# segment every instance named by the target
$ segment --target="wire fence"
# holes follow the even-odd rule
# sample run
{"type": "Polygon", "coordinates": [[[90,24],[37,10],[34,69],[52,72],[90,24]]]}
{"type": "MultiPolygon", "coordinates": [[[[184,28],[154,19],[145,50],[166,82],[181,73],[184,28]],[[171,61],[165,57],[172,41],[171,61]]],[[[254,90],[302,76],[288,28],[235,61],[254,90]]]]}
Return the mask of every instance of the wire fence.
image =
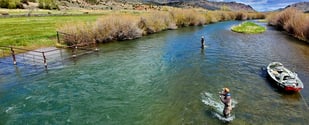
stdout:
{"type": "MultiPolygon", "coordinates": [[[[32,65],[36,66],[37,65],[44,65],[45,68],[47,68],[48,64],[59,63],[63,63],[65,60],[73,58],[98,51],[98,50],[97,46],[95,42],[86,42],[78,44],[73,42],[71,42],[75,44],[71,44],[68,46],[63,46],[59,48],[53,47],[40,49],[38,50],[31,50],[17,47],[9,46],[0,46],[0,57],[5,58],[11,57],[11,60],[7,59],[3,60],[0,60],[1,63],[10,63],[16,65],[20,63],[23,64],[32,65]]],[[[61,44],[65,36],[67,40],[69,36],[70,37],[74,40],[74,35],[67,34],[65,33],[57,32],[57,42],[61,44]]]]}

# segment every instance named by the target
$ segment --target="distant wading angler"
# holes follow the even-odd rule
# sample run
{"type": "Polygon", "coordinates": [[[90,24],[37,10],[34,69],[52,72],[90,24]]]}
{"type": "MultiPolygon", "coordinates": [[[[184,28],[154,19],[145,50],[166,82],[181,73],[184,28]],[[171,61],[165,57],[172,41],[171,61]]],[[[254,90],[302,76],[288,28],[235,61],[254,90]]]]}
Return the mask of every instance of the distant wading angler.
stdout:
{"type": "Polygon", "coordinates": [[[220,99],[223,104],[224,102],[224,106],[223,115],[225,118],[229,117],[232,109],[232,100],[230,92],[231,91],[227,88],[223,88],[223,91],[219,93],[220,95],[220,99]]]}
{"type": "Polygon", "coordinates": [[[201,48],[203,49],[205,45],[204,46],[205,42],[204,37],[203,35],[201,38],[201,48]]]}

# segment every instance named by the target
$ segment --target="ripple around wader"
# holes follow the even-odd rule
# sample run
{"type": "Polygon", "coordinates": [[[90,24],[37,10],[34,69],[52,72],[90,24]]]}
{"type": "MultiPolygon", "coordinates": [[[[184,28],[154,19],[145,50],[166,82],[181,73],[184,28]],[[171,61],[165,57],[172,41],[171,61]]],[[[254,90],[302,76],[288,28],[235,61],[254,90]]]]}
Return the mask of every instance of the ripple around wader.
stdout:
{"type": "MultiPolygon", "coordinates": [[[[212,115],[220,120],[225,122],[229,122],[235,119],[235,116],[233,112],[232,115],[230,117],[226,118],[222,116],[222,112],[224,109],[224,104],[219,100],[221,99],[215,99],[211,93],[206,92],[202,94],[202,101],[210,110],[212,114],[212,115]]],[[[232,108],[235,108],[238,103],[234,98],[232,101],[232,108]]]]}

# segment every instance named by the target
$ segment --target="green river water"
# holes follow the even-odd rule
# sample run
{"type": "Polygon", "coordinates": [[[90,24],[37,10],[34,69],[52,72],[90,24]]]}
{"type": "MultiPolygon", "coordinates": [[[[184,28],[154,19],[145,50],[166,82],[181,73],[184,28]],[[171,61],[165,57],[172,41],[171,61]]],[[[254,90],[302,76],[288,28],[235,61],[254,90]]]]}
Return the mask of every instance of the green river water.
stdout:
{"type": "Polygon", "coordinates": [[[11,125],[43,125],[47,124],[58,125],[62,124],[83,125],[89,124],[98,125],[213,125],[226,124],[213,116],[213,107],[205,105],[205,93],[213,95],[213,101],[219,102],[218,93],[223,86],[231,89],[232,97],[237,103],[232,112],[235,117],[229,124],[236,125],[284,125],[305,125],[309,123],[309,45],[269,27],[265,33],[253,35],[235,33],[229,30],[231,26],[242,22],[230,21],[196,27],[183,28],[176,30],[166,31],[148,36],[135,40],[109,43],[99,46],[100,51],[95,54],[89,54],[79,57],[75,60],[67,60],[63,65],[51,66],[47,70],[3,63],[0,58],[0,124],[11,125]],[[305,87],[300,93],[288,94],[278,90],[268,78],[266,72],[263,68],[273,61],[280,61],[289,69],[297,72],[305,87]],[[205,37],[207,46],[203,51],[200,47],[200,39],[203,34],[205,37]]]}

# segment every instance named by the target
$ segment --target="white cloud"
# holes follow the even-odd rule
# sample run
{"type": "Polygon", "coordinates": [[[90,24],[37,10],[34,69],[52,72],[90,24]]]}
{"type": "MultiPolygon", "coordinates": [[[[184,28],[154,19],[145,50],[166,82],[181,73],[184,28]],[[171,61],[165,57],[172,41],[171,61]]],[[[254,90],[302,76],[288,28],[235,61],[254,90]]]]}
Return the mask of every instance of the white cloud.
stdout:
{"type": "Polygon", "coordinates": [[[266,4],[268,3],[264,4],[250,4],[255,10],[260,11],[269,11],[276,10],[280,8],[283,8],[296,2],[282,2],[284,3],[266,4]]]}
{"type": "Polygon", "coordinates": [[[248,0],[247,4],[267,4],[268,2],[268,0],[248,0]]]}

